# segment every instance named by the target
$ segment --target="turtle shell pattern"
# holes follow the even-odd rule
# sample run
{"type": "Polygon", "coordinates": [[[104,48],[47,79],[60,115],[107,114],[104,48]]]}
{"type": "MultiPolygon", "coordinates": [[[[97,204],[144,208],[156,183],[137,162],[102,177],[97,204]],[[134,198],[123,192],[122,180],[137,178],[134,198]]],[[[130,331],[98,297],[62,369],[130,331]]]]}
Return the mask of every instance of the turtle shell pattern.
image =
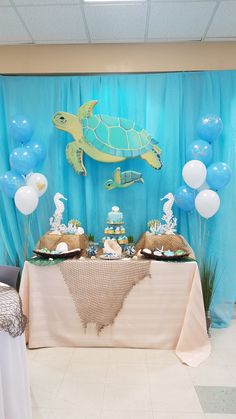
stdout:
{"type": "Polygon", "coordinates": [[[135,124],[135,122],[122,118],[103,115],[99,115],[97,114],[81,120],[83,128],[83,137],[91,143],[97,149],[107,154],[124,157],[136,157],[152,149],[152,146],[155,142],[149,133],[135,124]]]}
{"type": "Polygon", "coordinates": [[[125,171],[127,172],[122,172],[121,175],[121,184],[125,184],[130,182],[133,181],[140,179],[143,176],[139,173],[134,171],[125,171]]]}

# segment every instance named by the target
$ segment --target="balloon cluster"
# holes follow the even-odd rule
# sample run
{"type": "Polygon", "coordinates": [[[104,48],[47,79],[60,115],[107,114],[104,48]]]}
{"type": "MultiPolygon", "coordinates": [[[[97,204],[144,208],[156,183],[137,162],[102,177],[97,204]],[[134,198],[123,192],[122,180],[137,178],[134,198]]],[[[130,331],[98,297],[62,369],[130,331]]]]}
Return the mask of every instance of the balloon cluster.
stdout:
{"type": "Polygon", "coordinates": [[[211,163],[213,154],[212,149],[212,143],[221,133],[223,129],[223,124],[220,116],[208,115],[199,120],[197,127],[197,132],[201,140],[195,141],[189,145],[186,155],[188,161],[184,166],[182,172],[182,177],[186,184],[179,187],[175,194],[175,201],[178,207],[186,211],[190,211],[195,208],[201,216],[207,219],[216,214],[220,206],[220,198],[217,191],[225,186],[230,181],[231,175],[231,171],[229,167],[226,163],[222,162],[211,163]]]}
{"type": "Polygon", "coordinates": [[[0,176],[0,187],[1,191],[11,198],[14,198],[15,204],[19,211],[25,215],[31,214],[37,207],[40,197],[46,192],[48,184],[46,177],[40,173],[32,173],[38,164],[42,163],[46,155],[46,151],[45,147],[41,142],[31,139],[33,134],[33,125],[30,119],[23,115],[18,115],[13,118],[10,127],[12,135],[15,141],[19,143],[19,147],[15,148],[10,155],[10,165],[11,169],[0,176]]]}

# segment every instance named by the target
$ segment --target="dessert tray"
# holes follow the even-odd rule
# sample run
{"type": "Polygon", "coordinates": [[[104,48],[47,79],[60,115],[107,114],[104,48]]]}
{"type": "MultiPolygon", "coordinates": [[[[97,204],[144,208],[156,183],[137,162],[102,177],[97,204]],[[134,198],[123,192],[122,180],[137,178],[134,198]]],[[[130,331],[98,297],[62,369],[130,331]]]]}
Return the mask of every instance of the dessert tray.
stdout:
{"type": "Polygon", "coordinates": [[[63,258],[63,259],[75,257],[75,256],[80,257],[82,253],[81,249],[77,248],[69,251],[60,252],[44,250],[43,249],[39,250],[40,249],[33,250],[33,253],[42,258],[47,259],[54,259],[63,258]]]}
{"type": "Polygon", "coordinates": [[[142,249],[140,253],[146,258],[162,261],[177,261],[187,257],[190,255],[190,252],[187,252],[180,249],[176,251],[165,251],[158,249],[153,250],[153,251],[149,249],[142,249]]]}
{"type": "Polygon", "coordinates": [[[99,257],[101,258],[99,259],[108,260],[120,260],[121,258],[120,256],[115,254],[109,253],[105,253],[99,257]]]}

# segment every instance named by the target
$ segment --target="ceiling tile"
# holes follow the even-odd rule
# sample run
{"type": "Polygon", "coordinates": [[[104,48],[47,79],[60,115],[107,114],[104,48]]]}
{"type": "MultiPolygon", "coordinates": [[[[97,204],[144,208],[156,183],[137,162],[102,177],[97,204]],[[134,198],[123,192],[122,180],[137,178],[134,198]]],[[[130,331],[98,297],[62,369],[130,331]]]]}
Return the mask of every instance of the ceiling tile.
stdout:
{"type": "Polygon", "coordinates": [[[222,41],[225,42],[235,42],[236,38],[236,37],[209,37],[208,39],[208,37],[203,40],[206,42],[219,42],[217,41],[222,42],[222,41]]]}
{"type": "Polygon", "coordinates": [[[38,5],[63,5],[61,4],[67,5],[76,4],[80,3],[80,0],[40,0],[12,0],[15,5],[33,6],[38,5]]]}
{"type": "Polygon", "coordinates": [[[94,39],[93,42],[92,40],[93,44],[99,44],[114,43],[112,44],[121,43],[143,43],[144,41],[144,39],[136,38],[122,38],[122,36],[118,39],[110,39],[108,38],[103,40],[99,39],[94,39]]]}
{"type": "Polygon", "coordinates": [[[82,14],[79,6],[36,6],[32,7],[24,6],[19,6],[18,10],[33,37],[34,41],[60,41],[69,42],[73,40],[86,41],[86,34],[82,14]]]}
{"type": "Polygon", "coordinates": [[[47,44],[52,45],[68,45],[77,44],[75,45],[82,44],[88,44],[88,41],[86,40],[67,40],[39,40],[41,41],[36,41],[33,43],[43,45],[47,44]]]}
{"type": "Polygon", "coordinates": [[[0,43],[24,43],[28,42],[31,43],[32,41],[24,26],[17,15],[15,11],[10,7],[2,7],[0,10],[0,43]]]}
{"type": "Polygon", "coordinates": [[[224,1],[220,3],[213,20],[207,33],[206,37],[224,37],[222,38],[231,37],[236,37],[236,1],[224,1]]]}
{"type": "Polygon", "coordinates": [[[115,5],[110,4],[106,5],[102,4],[102,5],[89,4],[84,6],[86,18],[92,42],[102,42],[107,40],[114,41],[118,41],[122,39],[124,41],[128,39],[135,39],[144,40],[147,7],[146,4],[124,5],[125,4],[115,5]]]}
{"type": "Polygon", "coordinates": [[[9,0],[0,0],[0,7],[3,6],[10,6],[11,4],[9,0]]]}
{"type": "Polygon", "coordinates": [[[151,6],[148,36],[149,39],[171,39],[175,38],[190,39],[201,39],[207,27],[208,22],[211,17],[216,4],[216,1],[199,1],[195,2],[166,2],[159,3],[153,2],[151,6]]]}

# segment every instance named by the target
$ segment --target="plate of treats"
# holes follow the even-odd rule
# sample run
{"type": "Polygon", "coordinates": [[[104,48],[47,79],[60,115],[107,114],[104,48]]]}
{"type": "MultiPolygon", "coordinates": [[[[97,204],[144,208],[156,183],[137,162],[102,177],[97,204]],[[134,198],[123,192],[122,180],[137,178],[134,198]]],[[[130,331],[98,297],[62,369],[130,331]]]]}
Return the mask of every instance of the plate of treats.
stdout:
{"type": "Polygon", "coordinates": [[[162,247],[162,249],[158,249],[158,248],[153,250],[146,248],[145,248],[141,250],[141,254],[146,258],[162,261],[166,260],[170,261],[174,261],[179,260],[183,258],[185,258],[189,256],[190,252],[180,249],[178,249],[174,251],[168,250],[164,251],[162,247]]]}
{"type": "Polygon", "coordinates": [[[46,248],[41,248],[43,249],[39,249],[33,250],[33,253],[45,259],[50,259],[50,258],[54,259],[63,258],[63,259],[75,257],[80,257],[82,252],[79,248],[71,250],[66,251],[50,250],[46,248]]]}
{"type": "Polygon", "coordinates": [[[100,257],[100,259],[107,260],[116,260],[121,259],[121,256],[115,253],[110,253],[107,252],[103,253],[100,257]]]}

